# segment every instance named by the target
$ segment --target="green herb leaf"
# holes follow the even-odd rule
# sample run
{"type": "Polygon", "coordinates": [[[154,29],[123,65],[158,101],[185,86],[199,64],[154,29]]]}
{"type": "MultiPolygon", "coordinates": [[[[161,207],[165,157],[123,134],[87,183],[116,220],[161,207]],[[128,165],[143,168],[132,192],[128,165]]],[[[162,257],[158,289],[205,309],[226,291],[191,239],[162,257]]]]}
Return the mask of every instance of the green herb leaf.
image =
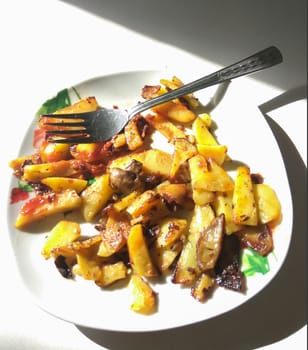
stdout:
{"type": "Polygon", "coordinates": [[[18,185],[18,189],[19,188],[26,192],[33,192],[34,190],[34,188],[30,185],[27,183],[19,181],[18,185]]]}
{"type": "Polygon", "coordinates": [[[94,178],[92,178],[88,180],[88,186],[91,185],[96,182],[96,179],[94,178]]]}
{"type": "Polygon", "coordinates": [[[265,274],[269,272],[270,268],[267,256],[262,256],[257,253],[253,250],[248,248],[243,251],[242,258],[242,272],[243,272],[245,276],[251,276],[257,273],[265,274]]]}
{"type": "Polygon", "coordinates": [[[71,105],[71,101],[69,96],[68,89],[64,89],[60,91],[59,91],[56,96],[44,102],[37,112],[36,115],[38,116],[42,114],[46,114],[53,113],[59,109],[66,107],[71,105]]]}

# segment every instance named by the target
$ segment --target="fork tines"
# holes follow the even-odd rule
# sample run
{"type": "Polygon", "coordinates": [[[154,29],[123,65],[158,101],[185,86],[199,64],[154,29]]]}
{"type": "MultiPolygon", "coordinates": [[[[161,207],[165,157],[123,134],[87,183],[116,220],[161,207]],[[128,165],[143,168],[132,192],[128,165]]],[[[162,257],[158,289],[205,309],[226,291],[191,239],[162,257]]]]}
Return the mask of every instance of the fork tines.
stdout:
{"type": "Polygon", "coordinates": [[[62,115],[52,114],[45,114],[40,116],[39,122],[45,130],[46,139],[50,142],[63,143],[80,143],[91,142],[92,138],[89,132],[90,121],[84,118],[88,113],[83,113],[81,114],[66,114],[62,115]]]}

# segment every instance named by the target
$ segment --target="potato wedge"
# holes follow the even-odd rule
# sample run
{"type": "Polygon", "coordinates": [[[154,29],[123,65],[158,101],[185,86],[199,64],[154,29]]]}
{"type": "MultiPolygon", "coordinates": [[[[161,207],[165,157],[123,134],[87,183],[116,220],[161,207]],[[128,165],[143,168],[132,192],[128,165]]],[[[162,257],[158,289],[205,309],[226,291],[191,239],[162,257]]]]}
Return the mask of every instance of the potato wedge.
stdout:
{"type": "MultiPolygon", "coordinates": [[[[208,171],[204,171],[204,167],[201,165],[194,167],[194,165],[191,161],[189,164],[190,166],[190,170],[192,178],[192,187],[196,189],[213,192],[217,192],[217,191],[221,192],[232,191],[234,187],[234,181],[227,172],[212,159],[210,158],[208,162],[210,166],[208,171]]],[[[201,155],[198,156],[201,157],[201,155]]]]}
{"type": "Polygon", "coordinates": [[[81,232],[81,228],[79,223],[65,220],[60,220],[56,225],[51,231],[48,235],[42,248],[41,253],[46,260],[53,256],[52,251],[56,248],[67,245],[75,240],[80,237],[81,232]]]}
{"type": "Polygon", "coordinates": [[[219,165],[223,164],[226,158],[227,150],[227,146],[223,145],[212,145],[196,144],[198,152],[202,155],[207,159],[211,158],[212,159],[219,165]]]}
{"type": "Polygon", "coordinates": [[[61,160],[56,162],[35,164],[31,164],[25,165],[24,169],[23,180],[31,182],[40,182],[43,178],[50,177],[69,177],[78,175],[83,171],[81,170],[82,164],[79,160],[71,159],[69,160],[61,160]]]}
{"type": "Polygon", "coordinates": [[[131,310],[135,311],[135,312],[147,315],[153,313],[156,309],[157,295],[154,291],[150,286],[148,282],[146,281],[140,276],[133,274],[130,279],[129,286],[131,293],[132,297],[131,310]]]}
{"type": "Polygon", "coordinates": [[[225,220],[225,233],[228,235],[238,231],[243,228],[243,225],[235,224],[233,221],[233,204],[232,206],[233,191],[229,191],[227,192],[217,192],[214,199],[213,204],[216,214],[218,217],[220,214],[224,214],[225,220]]]}
{"type": "Polygon", "coordinates": [[[197,262],[199,269],[203,272],[214,268],[218,259],[221,250],[224,231],[224,215],[220,213],[220,216],[214,218],[209,225],[205,226],[201,232],[196,245],[197,249],[197,262]]]}
{"type": "Polygon", "coordinates": [[[132,217],[132,218],[136,218],[140,216],[148,214],[152,209],[156,210],[156,208],[160,206],[161,200],[161,198],[159,194],[152,190],[147,190],[139,195],[134,201],[126,210],[132,217]]]}
{"type": "Polygon", "coordinates": [[[159,175],[164,178],[168,178],[170,170],[172,163],[172,155],[166,152],[156,149],[151,149],[141,152],[132,153],[125,156],[120,157],[113,160],[109,163],[108,168],[119,168],[124,169],[130,164],[132,160],[137,160],[143,164],[143,171],[148,174],[159,175]]]}
{"type": "Polygon", "coordinates": [[[184,234],[188,224],[187,220],[173,217],[169,217],[162,220],[159,225],[159,232],[158,232],[156,240],[155,245],[159,247],[165,247],[170,246],[175,242],[180,239],[183,234],[184,234]]]}
{"type": "Polygon", "coordinates": [[[114,212],[108,216],[105,230],[101,232],[102,240],[99,247],[97,254],[99,256],[108,257],[114,254],[124,247],[127,241],[128,236],[130,231],[130,223],[128,218],[125,214],[114,212]]]}
{"type": "Polygon", "coordinates": [[[167,118],[160,114],[156,114],[152,115],[149,115],[145,117],[147,121],[152,127],[163,135],[169,142],[173,142],[176,138],[185,138],[186,136],[185,132],[179,128],[170,121],[167,118]]]}
{"type": "Polygon", "coordinates": [[[128,249],[130,262],[134,272],[137,275],[147,277],[153,277],[158,275],[158,272],[154,265],[152,261],[146,241],[143,232],[142,226],[139,224],[131,227],[130,233],[127,242],[127,247],[128,249]]]}
{"type": "Polygon", "coordinates": [[[81,199],[78,195],[75,190],[66,190],[62,192],[50,195],[51,194],[37,195],[25,202],[20,211],[15,222],[15,228],[22,229],[34,222],[42,220],[47,217],[57,213],[65,212],[77,209],[81,206],[81,199]]]}
{"type": "Polygon", "coordinates": [[[64,191],[65,189],[69,189],[74,190],[78,193],[82,192],[86,187],[89,181],[82,179],[66,177],[48,177],[43,179],[42,178],[41,182],[51,188],[53,191],[58,192],[64,191]]]}
{"type": "Polygon", "coordinates": [[[181,251],[183,246],[183,242],[180,240],[175,243],[169,246],[158,246],[157,244],[153,244],[150,249],[150,253],[154,263],[161,273],[163,273],[167,272],[181,251]]]}
{"type": "Polygon", "coordinates": [[[237,170],[237,175],[235,179],[235,183],[232,202],[233,208],[233,222],[236,224],[242,224],[252,226],[256,226],[258,223],[258,217],[257,206],[254,195],[254,191],[250,173],[250,169],[246,166],[240,166],[237,170]]]}
{"type": "Polygon", "coordinates": [[[191,294],[194,298],[200,302],[204,302],[208,299],[210,292],[216,282],[214,280],[209,273],[202,273],[193,286],[191,290],[191,294]]]}
{"type": "Polygon", "coordinates": [[[185,242],[180,256],[177,262],[172,278],[172,282],[177,284],[190,285],[197,279],[201,272],[198,266],[197,257],[197,243],[205,227],[207,227],[214,218],[214,213],[210,205],[204,206],[195,206],[194,213],[190,224],[188,237],[185,242]]]}
{"type": "Polygon", "coordinates": [[[119,261],[114,263],[103,264],[101,268],[101,274],[99,278],[95,280],[95,282],[98,286],[103,287],[109,286],[117,281],[121,280],[126,278],[128,274],[128,269],[125,265],[123,261],[119,261]]]}
{"type": "Polygon", "coordinates": [[[55,143],[51,143],[47,141],[44,141],[41,146],[39,150],[40,157],[43,163],[47,163],[54,162],[62,160],[66,160],[71,158],[70,149],[70,145],[68,144],[55,143]]]}
{"type": "Polygon", "coordinates": [[[281,205],[276,193],[269,185],[263,183],[261,184],[253,184],[253,189],[258,211],[259,222],[263,223],[268,223],[274,220],[278,220],[281,216],[281,205]]]}
{"type": "Polygon", "coordinates": [[[110,187],[109,182],[109,174],[103,174],[103,175],[96,177],[96,181],[86,188],[81,194],[82,204],[80,209],[83,216],[87,222],[92,221],[97,213],[104,207],[115,191],[110,187]]]}
{"type": "Polygon", "coordinates": [[[190,142],[185,138],[176,138],[174,141],[174,150],[171,169],[170,170],[170,178],[173,178],[182,164],[192,157],[197,154],[197,150],[195,145],[190,142]]]}
{"type": "Polygon", "coordinates": [[[192,125],[192,130],[194,135],[196,139],[196,143],[200,145],[218,145],[218,143],[213,135],[208,128],[208,124],[199,117],[194,120],[194,121],[192,125]]]}
{"type": "Polygon", "coordinates": [[[140,134],[137,126],[136,119],[131,119],[125,127],[124,130],[124,132],[128,149],[133,151],[137,149],[143,145],[143,140],[140,134]]]}

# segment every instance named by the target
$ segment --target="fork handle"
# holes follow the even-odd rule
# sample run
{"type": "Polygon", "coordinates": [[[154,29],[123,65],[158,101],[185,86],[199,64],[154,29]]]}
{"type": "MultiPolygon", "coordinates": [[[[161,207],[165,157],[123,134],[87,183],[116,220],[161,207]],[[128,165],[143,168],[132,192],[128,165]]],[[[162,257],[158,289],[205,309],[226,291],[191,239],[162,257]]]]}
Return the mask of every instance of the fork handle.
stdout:
{"type": "Polygon", "coordinates": [[[171,100],[188,94],[216,84],[258,71],[273,66],[282,62],[282,55],[278,48],[271,46],[246,58],[217,71],[209,75],[170,91],[164,94],[144,102],[135,106],[131,109],[129,114],[132,116],[142,112],[150,108],[171,100]]]}

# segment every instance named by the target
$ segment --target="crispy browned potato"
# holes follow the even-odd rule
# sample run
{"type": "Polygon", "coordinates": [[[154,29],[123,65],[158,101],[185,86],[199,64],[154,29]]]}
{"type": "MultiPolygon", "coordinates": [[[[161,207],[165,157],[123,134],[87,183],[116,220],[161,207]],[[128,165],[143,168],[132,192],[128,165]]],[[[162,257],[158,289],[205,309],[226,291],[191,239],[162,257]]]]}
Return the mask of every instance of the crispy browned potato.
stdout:
{"type": "Polygon", "coordinates": [[[127,246],[131,265],[135,274],[140,276],[149,277],[153,277],[158,275],[158,272],[153,263],[150,255],[146,240],[143,234],[143,230],[142,225],[138,224],[131,227],[130,233],[127,242],[127,246]]]}
{"type": "Polygon", "coordinates": [[[232,203],[233,207],[233,220],[235,224],[242,224],[252,226],[256,226],[258,223],[258,216],[257,207],[254,195],[254,191],[250,173],[250,169],[246,166],[240,166],[237,170],[237,175],[235,181],[232,203]]]}

